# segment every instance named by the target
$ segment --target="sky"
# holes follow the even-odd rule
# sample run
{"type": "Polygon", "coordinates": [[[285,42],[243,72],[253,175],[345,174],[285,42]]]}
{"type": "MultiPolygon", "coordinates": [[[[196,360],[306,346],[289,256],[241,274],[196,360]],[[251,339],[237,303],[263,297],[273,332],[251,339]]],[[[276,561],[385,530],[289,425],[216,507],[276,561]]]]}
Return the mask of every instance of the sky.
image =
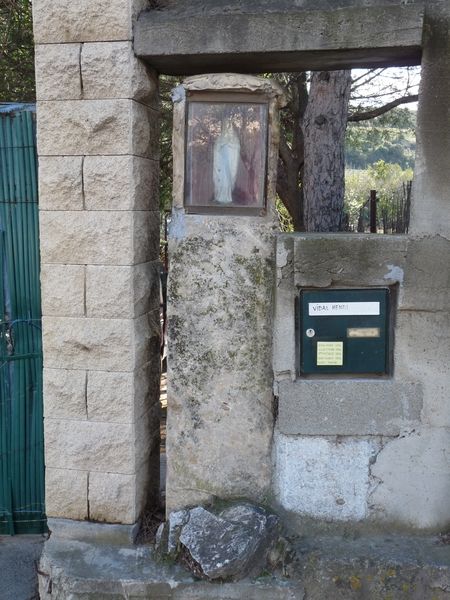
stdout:
{"type": "MultiPolygon", "coordinates": [[[[420,80],[420,67],[389,68],[371,70],[363,69],[352,69],[352,75],[356,88],[352,95],[354,104],[363,103],[364,106],[378,106],[386,103],[402,95],[408,95],[417,94],[420,80]]],[[[417,102],[403,105],[411,110],[417,110],[417,102]]]]}

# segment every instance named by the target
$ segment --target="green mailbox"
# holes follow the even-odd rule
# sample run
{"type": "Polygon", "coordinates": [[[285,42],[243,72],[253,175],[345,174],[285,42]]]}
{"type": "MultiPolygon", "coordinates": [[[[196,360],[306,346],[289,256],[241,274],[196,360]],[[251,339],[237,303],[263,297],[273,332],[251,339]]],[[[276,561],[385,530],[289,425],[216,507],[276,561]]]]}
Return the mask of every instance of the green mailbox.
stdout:
{"type": "Polygon", "coordinates": [[[355,289],[301,290],[299,300],[299,316],[298,323],[300,354],[300,373],[305,375],[314,374],[389,374],[389,288],[379,289],[355,289]]]}

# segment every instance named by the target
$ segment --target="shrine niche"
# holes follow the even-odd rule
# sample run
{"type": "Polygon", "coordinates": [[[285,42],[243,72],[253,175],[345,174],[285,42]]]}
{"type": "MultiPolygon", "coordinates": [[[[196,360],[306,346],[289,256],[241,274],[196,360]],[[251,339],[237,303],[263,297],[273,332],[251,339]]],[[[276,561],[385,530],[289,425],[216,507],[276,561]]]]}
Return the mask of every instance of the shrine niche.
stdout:
{"type": "Polygon", "coordinates": [[[228,212],[250,214],[260,214],[265,210],[268,118],[268,100],[262,94],[222,93],[200,93],[187,96],[186,149],[184,202],[186,212],[228,212]]]}

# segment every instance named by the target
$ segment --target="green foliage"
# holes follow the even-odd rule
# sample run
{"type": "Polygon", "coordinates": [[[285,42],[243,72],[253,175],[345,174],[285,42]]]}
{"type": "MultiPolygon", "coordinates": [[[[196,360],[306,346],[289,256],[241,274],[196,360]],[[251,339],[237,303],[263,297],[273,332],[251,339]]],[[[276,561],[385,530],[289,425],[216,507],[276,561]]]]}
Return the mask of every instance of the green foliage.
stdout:
{"type": "Polygon", "coordinates": [[[161,104],[161,124],[160,147],[160,210],[165,211],[170,210],[172,205],[172,169],[173,165],[172,156],[172,135],[173,109],[171,97],[171,90],[180,83],[182,78],[162,75],[159,80],[161,104]]]}
{"type": "Polygon", "coordinates": [[[285,233],[292,232],[294,231],[293,221],[287,209],[278,196],[276,198],[276,210],[278,214],[280,230],[285,233]]]}
{"type": "Polygon", "coordinates": [[[348,124],[346,136],[346,164],[353,169],[365,169],[375,162],[382,160],[387,163],[398,164],[404,169],[412,168],[414,164],[415,150],[415,128],[416,114],[407,109],[403,108],[397,108],[373,120],[353,123],[348,124]]]}
{"type": "Polygon", "coordinates": [[[379,217],[391,215],[393,208],[400,202],[404,195],[404,187],[413,177],[413,169],[403,169],[399,164],[393,164],[380,160],[364,170],[347,169],[345,180],[345,211],[348,216],[349,229],[357,231],[360,210],[366,205],[365,211],[369,211],[367,202],[370,195],[370,190],[376,190],[378,201],[377,210],[379,217]]]}
{"type": "Polygon", "coordinates": [[[370,189],[373,189],[373,183],[367,170],[347,169],[345,173],[345,193],[344,208],[345,212],[348,216],[348,222],[351,229],[356,231],[360,210],[367,200],[370,193],[370,189]]]}
{"type": "Polygon", "coordinates": [[[413,133],[416,127],[417,117],[416,112],[406,108],[397,107],[369,122],[360,122],[360,126],[364,123],[368,124],[369,126],[375,124],[381,127],[392,127],[394,128],[408,130],[413,133]]]}
{"type": "Polygon", "coordinates": [[[403,170],[400,165],[387,163],[382,160],[380,160],[369,167],[369,173],[375,183],[375,185],[386,192],[396,188],[401,182],[412,179],[413,173],[411,168],[403,170]]]}
{"type": "Polygon", "coordinates": [[[34,53],[32,23],[31,0],[1,0],[0,5],[0,101],[7,102],[27,102],[35,100],[34,53]]]}

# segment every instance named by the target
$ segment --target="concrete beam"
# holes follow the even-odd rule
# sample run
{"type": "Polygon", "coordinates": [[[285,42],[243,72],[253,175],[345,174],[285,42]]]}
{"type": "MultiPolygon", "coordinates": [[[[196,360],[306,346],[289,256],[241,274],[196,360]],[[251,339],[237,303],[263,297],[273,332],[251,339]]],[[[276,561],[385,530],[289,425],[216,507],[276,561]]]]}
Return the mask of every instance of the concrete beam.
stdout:
{"type": "Polygon", "coordinates": [[[319,1],[310,9],[307,1],[302,8],[290,6],[291,1],[255,3],[251,0],[245,7],[237,1],[218,8],[215,2],[201,11],[195,5],[186,7],[182,1],[174,8],[170,1],[165,8],[146,11],[140,15],[135,28],[134,50],[137,56],[144,58],[162,74],[192,74],[208,72],[243,72],[325,70],[359,67],[401,66],[420,64],[423,20],[423,2],[419,0],[406,4],[396,0],[383,2],[383,6],[372,5],[358,6],[353,2],[338,1],[331,10],[327,2],[319,1]]]}
{"type": "Polygon", "coordinates": [[[312,380],[298,379],[295,382],[285,380],[278,383],[279,409],[277,427],[280,432],[285,435],[331,436],[335,435],[348,436],[376,435],[397,436],[407,428],[418,427],[423,401],[423,392],[421,384],[388,380],[312,380]]]}

